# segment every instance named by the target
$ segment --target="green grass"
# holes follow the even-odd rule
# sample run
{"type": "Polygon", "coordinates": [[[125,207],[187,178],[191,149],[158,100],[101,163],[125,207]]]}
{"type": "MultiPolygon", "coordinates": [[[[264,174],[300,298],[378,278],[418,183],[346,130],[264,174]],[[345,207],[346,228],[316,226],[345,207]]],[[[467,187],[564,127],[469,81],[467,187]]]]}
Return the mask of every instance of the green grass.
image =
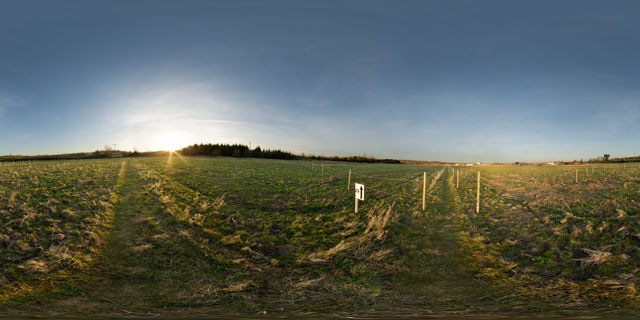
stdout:
{"type": "Polygon", "coordinates": [[[482,182],[482,205],[480,215],[473,212],[475,193],[469,192],[476,183],[475,175],[470,171],[466,174],[462,188],[468,190],[462,195],[472,218],[474,228],[472,234],[482,238],[483,244],[491,248],[493,256],[498,257],[504,267],[491,270],[490,280],[502,282],[518,291],[520,295],[542,300],[549,306],[615,306],[627,308],[638,308],[637,275],[640,265],[637,249],[640,243],[637,235],[640,231],[637,216],[640,212],[640,188],[636,182],[640,174],[638,165],[597,165],[593,173],[590,166],[574,166],[550,167],[488,167],[480,169],[484,178],[482,182]],[[579,173],[579,182],[575,181],[575,169],[579,173]],[[557,298],[559,294],[565,298],[559,303],[557,298]]]}
{"type": "Polygon", "coordinates": [[[579,183],[575,182],[575,167],[495,167],[461,168],[459,188],[451,168],[410,165],[290,161],[220,158],[180,157],[174,154],[168,157],[0,164],[0,258],[0,311],[12,316],[26,310],[40,314],[167,315],[184,313],[255,314],[262,311],[285,314],[328,314],[338,312],[353,314],[470,314],[502,312],[547,312],[561,310],[636,312],[639,300],[635,289],[639,263],[640,166],[600,165],[593,169],[579,166],[579,183]],[[359,203],[359,213],[354,213],[354,189],[346,190],[349,168],[352,172],[351,181],[366,184],[366,201],[359,203]],[[475,214],[476,170],[483,172],[481,212],[475,214]],[[422,172],[427,172],[427,210],[422,210],[422,172]]]}

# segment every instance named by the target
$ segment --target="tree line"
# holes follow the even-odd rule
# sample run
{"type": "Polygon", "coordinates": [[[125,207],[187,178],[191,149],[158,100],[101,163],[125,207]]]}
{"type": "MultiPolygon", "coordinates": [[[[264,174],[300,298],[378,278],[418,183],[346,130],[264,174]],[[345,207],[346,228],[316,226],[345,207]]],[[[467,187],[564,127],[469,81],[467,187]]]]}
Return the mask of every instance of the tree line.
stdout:
{"type": "Polygon", "coordinates": [[[259,147],[252,149],[245,145],[237,144],[193,144],[178,151],[180,154],[190,156],[202,155],[207,156],[218,156],[227,157],[246,158],[250,157],[255,158],[281,159],[290,160],[300,159],[300,156],[299,156],[287,151],[267,149],[263,150],[259,147]]]}
{"type": "MultiPolygon", "coordinates": [[[[252,149],[245,145],[239,144],[209,144],[194,144],[176,151],[183,155],[190,156],[236,157],[234,158],[260,158],[271,159],[294,160],[338,161],[351,162],[376,163],[403,163],[399,160],[391,159],[377,159],[372,157],[362,156],[327,156],[307,155],[303,154],[299,155],[291,152],[277,149],[262,149],[259,147],[252,149]]],[[[104,150],[97,150],[93,152],[50,155],[40,155],[30,156],[14,155],[0,156],[0,162],[44,160],[62,160],[125,157],[144,157],[166,155],[167,151],[150,152],[126,151],[114,150],[106,145],[104,150]]]]}
{"type": "Polygon", "coordinates": [[[133,151],[135,152],[112,150],[97,150],[93,152],[75,153],[64,154],[42,155],[25,156],[21,155],[12,155],[0,156],[0,162],[36,161],[57,160],[69,160],[92,159],[122,157],[148,157],[162,155],[166,154],[166,151],[156,152],[143,152],[133,151]]]}
{"type": "Polygon", "coordinates": [[[264,150],[259,147],[252,149],[245,145],[239,144],[212,144],[196,144],[188,146],[178,151],[180,154],[190,156],[217,156],[243,158],[260,158],[273,159],[296,160],[313,160],[336,161],[356,162],[377,163],[402,163],[398,160],[392,159],[377,159],[372,157],[354,156],[341,157],[337,156],[333,156],[297,155],[288,151],[265,149],[264,150]]]}

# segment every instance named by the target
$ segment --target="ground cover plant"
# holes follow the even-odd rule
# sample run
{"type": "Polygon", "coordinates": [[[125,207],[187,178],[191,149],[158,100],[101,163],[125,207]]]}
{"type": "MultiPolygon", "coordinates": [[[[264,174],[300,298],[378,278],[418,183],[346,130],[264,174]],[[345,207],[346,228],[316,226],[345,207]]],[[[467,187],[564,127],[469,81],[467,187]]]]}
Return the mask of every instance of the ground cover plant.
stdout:
{"type": "Polygon", "coordinates": [[[3,293],[13,291],[25,286],[29,288],[47,275],[61,271],[70,272],[81,269],[91,261],[93,255],[102,242],[104,227],[110,223],[111,209],[116,198],[114,193],[118,179],[124,167],[124,162],[112,160],[96,161],[77,160],[73,161],[3,163],[0,168],[0,285],[3,293]]]}
{"type": "Polygon", "coordinates": [[[468,237],[487,250],[485,276],[511,288],[516,294],[542,300],[549,307],[561,305],[577,307],[617,305],[636,308],[640,299],[637,290],[640,262],[638,258],[640,198],[640,168],[632,164],[547,167],[481,167],[481,213],[475,213],[476,170],[463,170],[460,187],[466,213],[472,218],[468,237]]]}
{"type": "Polygon", "coordinates": [[[201,314],[314,313],[414,315],[568,310],[586,312],[602,309],[633,313],[639,304],[637,291],[640,191],[640,167],[631,164],[542,167],[488,166],[470,167],[193,157],[173,153],[160,157],[0,164],[0,282],[0,311],[11,316],[26,310],[40,314],[97,314],[131,316],[201,314]],[[366,184],[365,200],[354,213],[354,182],[366,184]],[[480,213],[476,213],[477,171],[482,173],[480,213]]]}
{"type": "Polygon", "coordinates": [[[381,290],[375,271],[366,269],[380,266],[380,261],[392,251],[383,245],[389,227],[396,218],[398,210],[407,210],[418,206],[420,179],[425,167],[400,166],[362,165],[353,170],[353,180],[368,181],[368,201],[373,205],[362,207],[359,214],[354,213],[353,189],[347,190],[348,168],[345,164],[277,161],[195,158],[173,156],[162,162],[147,160],[138,161],[137,168],[152,191],[175,220],[189,226],[181,234],[221,264],[231,264],[242,268],[241,280],[226,284],[214,296],[235,291],[243,291],[239,296],[246,296],[248,292],[267,294],[277,300],[269,302],[270,306],[295,303],[300,306],[310,303],[315,309],[319,304],[342,305],[360,304],[370,296],[381,290]],[[385,192],[390,185],[398,193],[385,192]],[[402,201],[406,197],[414,201],[402,201]]]}

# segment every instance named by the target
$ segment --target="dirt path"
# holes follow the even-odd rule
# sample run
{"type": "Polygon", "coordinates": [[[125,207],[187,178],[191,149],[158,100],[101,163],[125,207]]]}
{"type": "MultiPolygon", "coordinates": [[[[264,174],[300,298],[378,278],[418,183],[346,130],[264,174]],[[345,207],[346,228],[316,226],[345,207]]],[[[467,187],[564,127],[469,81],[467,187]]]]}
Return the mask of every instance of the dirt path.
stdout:
{"type": "Polygon", "coordinates": [[[440,178],[444,172],[446,168],[444,168],[437,172],[432,181],[427,189],[427,194],[431,194],[433,190],[440,178]]]}
{"type": "Polygon", "coordinates": [[[483,305],[482,300],[492,296],[491,288],[475,279],[473,272],[466,268],[465,252],[459,247],[459,237],[458,233],[465,230],[465,219],[461,215],[452,175],[448,170],[442,169],[434,178],[428,190],[427,213],[414,214],[408,223],[408,228],[398,235],[398,244],[407,249],[403,253],[400,263],[406,271],[397,279],[398,287],[394,289],[408,297],[414,297],[414,301],[401,301],[408,310],[415,308],[417,311],[427,309],[437,313],[477,311],[472,308],[483,305]]]}
{"type": "Polygon", "coordinates": [[[124,183],[119,191],[119,200],[113,209],[114,215],[112,228],[95,264],[87,273],[82,285],[85,291],[83,296],[60,301],[57,306],[63,310],[67,308],[75,313],[99,313],[103,311],[111,314],[133,316],[138,315],[152,315],[154,310],[187,302],[192,305],[198,298],[198,289],[206,285],[208,272],[214,267],[198,249],[180,235],[179,225],[163,209],[160,202],[147,191],[134,165],[130,162],[124,174],[124,183]]]}

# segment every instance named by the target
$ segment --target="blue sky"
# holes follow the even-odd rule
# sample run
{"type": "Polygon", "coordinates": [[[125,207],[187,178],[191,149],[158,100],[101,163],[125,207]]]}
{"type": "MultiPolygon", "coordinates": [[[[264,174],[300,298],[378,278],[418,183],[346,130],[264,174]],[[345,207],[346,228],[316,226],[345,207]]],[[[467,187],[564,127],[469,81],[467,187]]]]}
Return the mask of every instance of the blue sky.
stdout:
{"type": "Polygon", "coordinates": [[[112,143],[123,149],[155,150],[205,142],[242,143],[324,155],[363,155],[407,159],[455,161],[533,161],[585,159],[608,153],[619,156],[640,154],[640,1],[188,1],[42,1],[0,0],[0,154],[34,154],[91,151],[112,143]]]}

